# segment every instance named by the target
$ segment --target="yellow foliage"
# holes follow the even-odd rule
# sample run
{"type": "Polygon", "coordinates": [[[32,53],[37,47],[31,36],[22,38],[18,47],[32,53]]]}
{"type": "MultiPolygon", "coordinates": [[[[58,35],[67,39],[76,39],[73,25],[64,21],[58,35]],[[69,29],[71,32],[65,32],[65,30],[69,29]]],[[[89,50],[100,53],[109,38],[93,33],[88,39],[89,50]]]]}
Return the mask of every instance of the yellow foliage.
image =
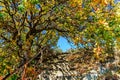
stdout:
{"type": "Polygon", "coordinates": [[[79,37],[77,37],[73,40],[75,44],[79,43],[80,41],[79,37]]]}
{"type": "Polygon", "coordinates": [[[119,38],[118,36],[117,41],[120,42],[120,37],[119,38]]]}
{"type": "Polygon", "coordinates": [[[101,24],[104,24],[105,22],[105,20],[99,20],[100,25],[101,24]]]}
{"type": "Polygon", "coordinates": [[[71,2],[70,6],[74,7],[78,5],[81,5],[83,0],[72,0],[69,2],[71,2]]]}
{"type": "Polygon", "coordinates": [[[107,5],[108,4],[108,0],[101,0],[101,4],[103,5],[107,5]]]}
{"type": "Polygon", "coordinates": [[[108,0],[93,0],[94,3],[97,4],[107,5],[110,1],[108,0]]]}
{"type": "Polygon", "coordinates": [[[12,44],[15,45],[16,45],[16,41],[14,40],[12,40],[12,44]]]}
{"type": "Polygon", "coordinates": [[[99,59],[99,57],[102,52],[102,48],[99,46],[97,46],[97,47],[93,49],[94,55],[95,58],[98,59],[99,59]]]}
{"type": "Polygon", "coordinates": [[[1,53],[3,51],[1,47],[0,50],[1,53]]]}
{"type": "Polygon", "coordinates": [[[33,9],[33,5],[31,4],[29,0],[24,0],[23,5],[24,3],[25,8],[31,10],[33,9]]]}
{"type": "Polygon", "coordinates": [[[29,39],[32,40],[34,38],[33,34],[32,36],[31,34],[29,39]]]}

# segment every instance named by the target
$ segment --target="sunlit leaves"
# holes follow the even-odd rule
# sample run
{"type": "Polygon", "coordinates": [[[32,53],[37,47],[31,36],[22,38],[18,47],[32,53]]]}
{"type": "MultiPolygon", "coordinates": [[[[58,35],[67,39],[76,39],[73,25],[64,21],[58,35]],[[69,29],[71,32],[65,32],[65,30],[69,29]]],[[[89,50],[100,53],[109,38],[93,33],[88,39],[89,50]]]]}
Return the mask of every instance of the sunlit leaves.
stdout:
{"type": "Polygon", "coordinates": [[[117,3],[115,7],[116,12],[115,12],[117,17],[120,17],[120,3],[117,3]]]}
{"type": "Polygon", "coordinates": [[[103,5],[107,5],[110,1],[111,0],[93,0],[94,3],[103,5]]]}
{"type": "Polygon", "coordinates": [[[32,4],[36,4],[40,1],[38,0],[31,0],[30,1],[32,4]]]}
{"type": "Polygon", "coordinates": [[[77,8],[79,4],[79,8],[82,4],[82,0],[70,0],[70,6],[72,7],[76,7],[77,5],[77,8]]]}
{"type": "Polygon", "coordinates": [[[100,58],[100,54],[102,54],[102,49],[96,42],[96,48],[93,49],[94,55],[95,58],[98,59],[100,58]]]}
{"type": "Polygon", "coordinates": [[[18,6],[18,10],[21,12],[23,12],[25,8],[23,4],[21,4],[18,6]]]}
{"type": "MultiPolygon", "coordinates": [[[[32,59],[33,55],[39,53],[38,51],[40,51],[41,47],[46,46],[55,47],[60,36],[66,37],[70,42],[76,44],[74,45],[80,46],[83,48],[91,48],[95,54],[94,57],[96,58],[100,58],[101,53],[105,50],[110,47],[112,47],[115,38],[118,41],[120,39],[115,37],[120,36],[120,30],[119,25],[120,21],[119,14],[119,5],[116,7],[113,6],[111,0],[58,0],[15,0],[9,1],[5,0],[3,0],[7,2],[2,3],[1,1],[0,4],[2,7],[0,10],[0,39],[3,40],[2,45],[2,53],[0,56],[2,62],[0,62],[2,66],[0,69],[2,69],[3,74],[5,74],[13,69],[15,69],[13,68],[20,65],[18,64],[27,60],[27,58],[32,59]],[[7,56],[7,58],[3,58],[7,56]],[[110,9],[108,8],[111,7],[110,9]]],[[[35,64],[30,64],[28,70],[28,74],[29,74],[35,69],[31,66],[35,64]]],[[[75,58],[72,54],[72,57],[69,58],[71,59],[80,57],[77,55],[75,58]]],[[[90,58],[88,55],[84,57],[88,59],[90,58]]]]}

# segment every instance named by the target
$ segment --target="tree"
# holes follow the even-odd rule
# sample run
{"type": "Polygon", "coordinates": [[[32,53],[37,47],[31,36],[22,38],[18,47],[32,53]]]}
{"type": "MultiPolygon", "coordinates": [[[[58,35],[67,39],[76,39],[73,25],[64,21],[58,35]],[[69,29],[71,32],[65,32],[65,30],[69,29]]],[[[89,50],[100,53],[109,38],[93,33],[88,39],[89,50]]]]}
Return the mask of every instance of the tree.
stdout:
{"type": "Polygon", "coordinates": [[[2,51],[0,56],[2,60],[1,64],[0,62],[1,68],[0,73],[5,75],[6,74],[7,74],[4,79],[5,79],[10,76],[21,68],[25,70],[24,66],[27,65],[30,69],[34,69],[34,67],[30,66],[35,64],[35,60],[39,58],[42,59],[43,54],[47,53],[46,50],[48,50],[55,46],[56,46],[58,40],[60,36],[66,37],[69,41],[75,43],[78,47],[80,43],[81,44],[86,48],[93,46],[95,53],[99,53],[97,52],[101,50],[106,50],[114,45],[113,42],[115,39],[119,40],[119,21],[119,16],[115,13],[117,9],[114,4],[113,0],[60,0],[0,0],[0,42],[1,48],[0,48],[2,51]]]}

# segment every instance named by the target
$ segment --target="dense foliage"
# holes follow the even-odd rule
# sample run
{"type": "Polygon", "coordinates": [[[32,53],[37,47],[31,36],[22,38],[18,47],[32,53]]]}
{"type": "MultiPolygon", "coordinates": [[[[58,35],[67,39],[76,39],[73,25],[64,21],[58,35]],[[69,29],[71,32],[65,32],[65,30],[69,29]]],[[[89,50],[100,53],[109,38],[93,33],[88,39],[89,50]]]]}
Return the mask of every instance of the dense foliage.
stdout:
{"type": "Polygon", "coordinates": [[[119,47],[120,35],[120,24],[119,26],[120,20],[120,16],[119,11],[120,7],[119,3],[115,3],[114,0],[0,0],[0,75],[2,75],[5,79],[11,76],[13,76],[10,78],[15,78],[19,77],[23,79],[28,76],[28,75],[24,73],[29,73],[33,72],[33,75],[29,75],[31,76],[32,76],[34,80],[36,75],[35,70],[40,67],[44,59],[55,53],[54,50],[57,44],[57,42],[60,36],[62,36],[66,38],[70,43],[74,43],[77,47],[85,49],[91,49],[94,53],[95,60],[96,59],[101,59],[99,55],[109,55],[113,54],[113,47],[115,46],[119,47]]]}

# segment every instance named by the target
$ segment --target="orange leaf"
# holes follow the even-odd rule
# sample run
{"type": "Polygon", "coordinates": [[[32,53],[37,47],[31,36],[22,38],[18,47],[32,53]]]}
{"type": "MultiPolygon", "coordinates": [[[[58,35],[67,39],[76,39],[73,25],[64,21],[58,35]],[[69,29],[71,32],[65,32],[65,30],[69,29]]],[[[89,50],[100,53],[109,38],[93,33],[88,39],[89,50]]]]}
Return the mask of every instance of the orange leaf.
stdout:
{"type": "Polygon", "coordinates": [[[0,76],[0,80],[3,80],[3,76],[0,76]]]}
{"type": "Polygon", "coordinates": [[[106,5],[108,4],[108,0],[101,0],[101,4],[106,5]]]}

